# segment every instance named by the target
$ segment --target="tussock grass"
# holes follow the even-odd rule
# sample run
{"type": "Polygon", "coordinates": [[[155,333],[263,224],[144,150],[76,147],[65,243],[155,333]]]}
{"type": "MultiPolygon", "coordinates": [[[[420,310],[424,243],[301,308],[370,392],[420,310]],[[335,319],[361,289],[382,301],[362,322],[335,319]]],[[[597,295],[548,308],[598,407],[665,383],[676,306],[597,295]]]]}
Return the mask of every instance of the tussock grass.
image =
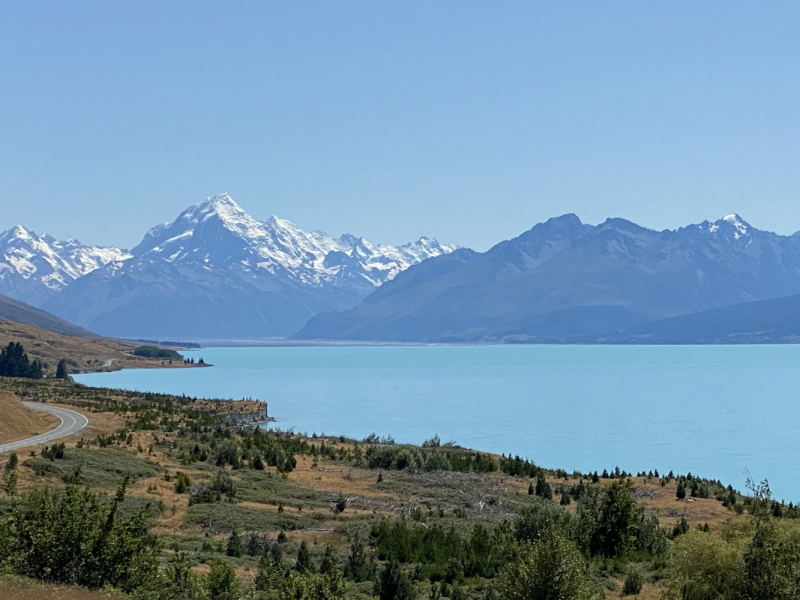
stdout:
{"type": "Polygon", "coordinates": [[[320,526],[321,521],[327,518],[325,515],[311,514],[269,511],[223,502],[219,502],[211,504],[199,504],[188,507],[185,523],[189,525],[201,526],[212,534],[221,533],[228,533],[235,528],[240,531],[273,531],[284,529],[289,531],[320,526]]]}
{"type": "Polygon", "coordinates": [[[62,459],[50,460],[39,457],[26,460],[22,465],[31,469],[39,476],[57,478],[65,482],[101,488],[113,488],[120,484],[125,474],[130,474],[131,483],[140,478],[152,477],[161,471],[160,467],[142,459],[136,458],[124,451],[112,448],[102,449],[67,448],[62,459]],[[75,478],[76,469],[80,469],[80,475],[75,478]]]}

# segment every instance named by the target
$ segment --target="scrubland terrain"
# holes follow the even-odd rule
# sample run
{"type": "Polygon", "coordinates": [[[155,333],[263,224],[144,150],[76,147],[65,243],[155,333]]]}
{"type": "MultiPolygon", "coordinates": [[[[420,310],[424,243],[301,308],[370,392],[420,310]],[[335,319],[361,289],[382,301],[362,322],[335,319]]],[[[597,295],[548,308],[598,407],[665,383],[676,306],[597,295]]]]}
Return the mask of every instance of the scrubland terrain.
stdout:
{"type": "MultiPolygon", "coordinates": [[[[181,568],[197,595],[141,595],[122,578],[114,586],[137,597],[240,597],[213,594],[213,584],[227,568],[236,593],[254,597],[388,597],[382,587],[393,565],[401,588],[390,597],[502,598],[514,567],[527,551],[553,536],[554,555],[574,553],[580,580],[575,599],[594,593],[617,599],[634,589],[641,599],[679,593],[689,574],[675,561],[706,543],[723,544],[734,562],[743,560],[762,514],[786,539],[797,539],[797,508],[772,502],[760,487],[753,487],[757,497],[745,496],[716,481],[655,471],[628,473],[612,467],[601,473],[573,473],[543,468],[519,457],[494,456],[442,443],[435,436],[420,447],[398,445],[390,438],[348,439],[339,437],[266,432],[250,421],[265,417],[264,403],[196,401],[189,398],[89,388],[65,382],[2,379],[0,385],[18,398],[56,403],[84,412],[91,422],[79,437],[48,448],[34,448],[20,454],[15,494],[19,497],[44,489],[82,489],[109,504],[125,481],[125,493],[116,518],[142,516],[154,541],[151,566],[170,578],[181,568]]],[[[1,457],[0,466],[7,473],[8,457],[1,457]]]]}

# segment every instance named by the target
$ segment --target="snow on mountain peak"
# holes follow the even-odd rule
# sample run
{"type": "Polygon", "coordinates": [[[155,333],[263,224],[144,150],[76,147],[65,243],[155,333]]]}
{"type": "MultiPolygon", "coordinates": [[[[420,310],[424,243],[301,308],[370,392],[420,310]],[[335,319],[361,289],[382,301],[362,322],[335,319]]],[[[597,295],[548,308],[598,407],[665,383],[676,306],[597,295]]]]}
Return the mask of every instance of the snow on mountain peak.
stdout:
{"type": "Polygon", "coordinates": [[[732,213],[723,217],[721,221],[722,221],[735,229],[734,234],[734,238],[738,240],[741,237],[748,235],[750,227],[738,214],[732,213]]]}
{"type": "Polygon", "coordinates": [[[454,247],[442,246],[433,238],[424,238],[401,247],[372,245],[366,240],[347,234],[336,239],[321,231],[306,232],[290,221],[273,215],[261,222],[248,215],[227,193],[207,198],[183,211],[174,222],[153,228],[133,253],[140,255],[148,254],[152,259],[159,257],[175,263],[202,260],[208,269],[234,263],[249,271],[264,270],[272,274],[281,273],[304,284],[324,285],[342,277],[360,277],[374,287],[393,277],[400,271],[426,258],[453,251],[454,247]],[[325,260],[333,252],[342,253],[347,259],[325,260]]]}
{"type": "Polygon", "coordinates": [[[99,247],[85,246],[73,239],[59,241],[49,235],[40,235],[19,225],[0,234],[0,293],[33,304],[40,304],[51,295],[63,289],[73,281],[113,261],[124,261],[132,256],[127,252],[114,247],[99,247]]]}
{"type": "Polygon", "coordinates": [[[750,235],[752,227],[736,213],[732,213],[724,216],[712,224],[707,221],[700,225],[700,229],[706,231],[711,234],[729,236],[731,234],[735,241],[750,235]]]}
{"type": "Polygon", "coordinates": [[[207,198],[203,201],[190,207],[183,213],[184,219],[200,223],[209,219],[216,217],[230,230],[244,237],[258,237],[262,232],[263,226],[243,210],[227,193],[207,198]]]}

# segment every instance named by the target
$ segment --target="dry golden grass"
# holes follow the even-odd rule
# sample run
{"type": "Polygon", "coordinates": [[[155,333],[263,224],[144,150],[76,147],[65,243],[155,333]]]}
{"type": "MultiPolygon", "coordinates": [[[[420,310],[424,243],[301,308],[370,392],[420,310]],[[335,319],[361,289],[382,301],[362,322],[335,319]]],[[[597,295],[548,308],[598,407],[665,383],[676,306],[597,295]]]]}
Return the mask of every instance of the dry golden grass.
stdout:
{"type": "MultiPolygon", "coordinates": [[[[344,546],[347,542],[347,537],[342,533],[334,531],[297,531],[289,533],[287,537],[291,542],[300,543],[303,541],[310,545],[319,545],[323,546],[329,544],[344,546]]],[[[320,523],[320,526],[326,526],[333,527],[333,524],[320,523]]]]}
{"type": "Polygon", "coordinates": [[[679,501],[676,496],[677,482],[674,480],[662,487],[656,478],[648,483],[645,478],[633,478],[634,483],[638,488],[649,489],[658,496],[654,499],[643,497],[639,498],[638,502],[647,509],[658,513],[660,524],[671,529],[683,516],[692,527],[707,523],[712,531],[720,531],[726,522],[746,520],[750,517],[746,514],[738,515],[733,511],[728,509],[715,499],[688,498],[679,501]]]}
{"type": "MultiPolygon", "coordinates": [[[[363,496],[379,496],[379,493],[368,488],[376,483],[377,473],[370,470],[337,465],[325,462],[321,463],[317,468],[312,468],[312,457],[302,456],[297,456],[297,467],[288,475],[291,480],[301,485],[318,490],[336,493],[340,492],[346,496],[358,495],[363,496]]],[[[386,481],[390,475],[384,473],[383,477],[386,481]]]]}
{"type": "Polygon", "coordinates": [[[83,588],[68,586],[60,586],[40,583],[34,580],[16,577],[0,576],[0,597],[4,600],[124,600],[120,595],[98,591],[91,591],[83,588]]]}
{"type": "Polygon", "coordinates": [[[66,358],[69,372],[89,372],[118,370],[122,368],[193,368],[180,362],[162,364],[161,360],[146,359],[132,355],[135,345],[105,338],[88,338],[58,334],[31,326],[0,319],[0,345],[4,346],[13,341],[22,343],[29,357],[40,361],[44,364],[46,373],[54,373],[59,360],[66,358]],[[106,366],[109,360],[111,365],[106,366]]]}
{"type": "MultiPolygon", "coordinates": [[[[63,407],[80,412],[86,416],[89,421],[88,425],[75,436],[79,437],[88,438],[93,438],[99,435],[108,435],[117,431],[125,426],[126,420],[122,415],[111,412],[90,412],[68,405],[63,405],[63,407]]],[[[55,407],[60,405],[54,403],[55,407]]]]}
{"type": "Polygon", "coordinates": [[[55,416],[45,412],[32,410],[25,407],[17,396],[9,392],[0,391],[0,414],[2,418],[0,422],[0,443],[4,443],[19,440],[46,432],[58,426],[60,420],[55,416]]]}

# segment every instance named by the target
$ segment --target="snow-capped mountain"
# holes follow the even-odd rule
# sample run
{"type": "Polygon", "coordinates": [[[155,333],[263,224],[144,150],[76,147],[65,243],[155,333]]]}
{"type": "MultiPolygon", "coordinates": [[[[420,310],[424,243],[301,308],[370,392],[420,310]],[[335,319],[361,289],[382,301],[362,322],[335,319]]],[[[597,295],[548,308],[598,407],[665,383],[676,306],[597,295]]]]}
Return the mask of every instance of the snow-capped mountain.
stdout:
{"type": "Polygon", "coordinates": [[[127,251],[112,247],[101,247],[85,246],[76,240],[59,241],[48,235],[40,236],[21,226],[17,226],[0,234],[0,294],[37,306],[67,287],[75,280],[111,262],[120,262],[132,257],[127,251]]]}
{"type": "Polygon", "coordinates": [[[365,239],[346,234],[336,239],[320,231],[307,233],[289,221],[272,216],[265,221],[259,221],[248,215],[227,193],[209,198],[186,209],[174,222],[156,226],[147,233],[142,241],[132,252],[135,257],[147,260],[163,260],[176,264],[197,264],[209,269],[226,268],[233,264],[247,272],[265,271],[274,275],[280,274],[306,285],[317,286],[349,280],[351,284],[366,290],[380,285],[421,260],[453,251],[457,246],[442,246],[435,239],[424,237],[417,241],[399,247],[380,245],[374,246],[365,239]]]}
{"type": "Polygon", "coordinates": [[[102,334],[120,336],[214,337],[219,338],[282,336],[297,330],[312,316],[321,312],[350,308],[383,283],[422,260],[452,252],[456,246],[443,246],[430,237],[400,247],[377,245],[348,234],[336,239],[320,231],[307,233],[290,222],[273,216],[262,222],[250,216],[226,193],[190,206],[172,222],[156,226],[147,233],[141,243],[131,251],[131,260],[110,263],[82,278],[47,303],[47,309],[67,319],[102,334]]]}

